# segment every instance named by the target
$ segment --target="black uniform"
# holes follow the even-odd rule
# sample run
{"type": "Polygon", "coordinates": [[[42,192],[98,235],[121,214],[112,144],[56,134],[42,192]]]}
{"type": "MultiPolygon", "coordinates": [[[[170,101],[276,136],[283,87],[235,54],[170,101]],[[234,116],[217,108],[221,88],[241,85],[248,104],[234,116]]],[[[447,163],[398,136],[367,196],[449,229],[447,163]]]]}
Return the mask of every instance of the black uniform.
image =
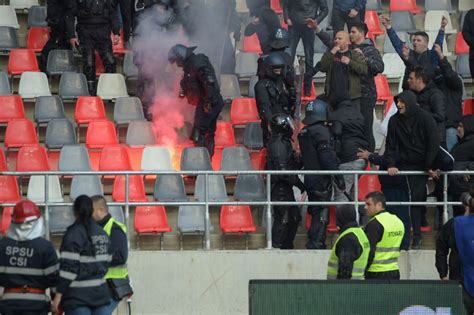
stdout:
{"type": "Polygon", "coordinates": [[[260,20],[258,24],[251,23],[246,26],[244,32],[244,36],[251,36],[256,33],[262,50],[263,54],[268,54],[271,50],[271,35],[280,27],[280,21],[277,14],[271,9],[266,7],[264,7],[259,10],[258,18],[260,20]]]}
{"type": "Polygon", "coordinates": [[[9,237],[5,237],[0,240],[0,286],[4,287],[5,291],[0,301],[0,313],[3,315],[37,315],[48,314],[50,307],[50,301],[48,296],[40,291],[56,286],[58,278],[59,264],[56,252],[52,244],[48,241],[40,237],[30,240],[18,241],[9,237]],[[33,291],[29,293],[19,293],[15,291],[22,288],[33,291]]]}
{"type": "Polygon", "coordinates": [[[449,280],[461,280],[461,274],[460,267],[459,254],[456,249],[456,248],[452,246],[455,242],[453,223],[454,223],[454,218],[450,218],[442,227],[439,232],[437,236],[436,245],[436,255],[435,253],[436,262],[435,264],[438,272],[441,279],[449,275],[449,280]]]}

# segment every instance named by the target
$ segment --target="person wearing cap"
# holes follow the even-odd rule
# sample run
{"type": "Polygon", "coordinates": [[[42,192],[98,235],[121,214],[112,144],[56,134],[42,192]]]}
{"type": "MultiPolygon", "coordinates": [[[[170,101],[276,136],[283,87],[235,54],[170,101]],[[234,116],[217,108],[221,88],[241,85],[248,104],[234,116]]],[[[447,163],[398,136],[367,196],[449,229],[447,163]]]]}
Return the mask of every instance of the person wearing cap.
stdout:
{"type": "Polygon", "coordinates": [[[51,242],[45,239],[45,223],[39,209],[36,204],[29,200],[23,200],[15,204],[12,215],[12,220],[5,237],[0,240],[0,286],[4,288],[3,295],[0,299],[0,314],[5,315],[47,315],[50,309],[50,299],[46,292],[47,288],[54,288],[58,282],[59,268],[58,256],[51,242]]]}
{"type": "Polygon", "coordinates": [[[327,275],[327,280],[340,279],[344,279],[363,280],[368,260],[370,248],[369,240],[361,227],[358,227],[356,211],[353,205],[344,205],[336,212],[336,223],[340,230],[339,236],[332,249],[328,264],[327,275]]]}
{"type": "MultiPolygon", "coordinates": [[[[305,116],[302,122],[305,126],[300,132],[298,137],[304,168],[306,170],[338,170],[339,166],[334,144],[333,136],[331,130],[331,125],[327,119],[327,112],[328,104],[320,99],[317,99],[308,103],[305,109],[305,116]]],[[[304,181],[308,196],[309,201],[329,201],[331,197],[334,181],[339,189],[344,190],[345,186],[342,175],[305,175],[304,181]]],[[[311,225],[308,231],[308,241],[306,245],[307,249],[326,249],[326,227],[329,221],[329,213],[328,206],[308,206],[308,212],[311,216],[311,225]]]]}

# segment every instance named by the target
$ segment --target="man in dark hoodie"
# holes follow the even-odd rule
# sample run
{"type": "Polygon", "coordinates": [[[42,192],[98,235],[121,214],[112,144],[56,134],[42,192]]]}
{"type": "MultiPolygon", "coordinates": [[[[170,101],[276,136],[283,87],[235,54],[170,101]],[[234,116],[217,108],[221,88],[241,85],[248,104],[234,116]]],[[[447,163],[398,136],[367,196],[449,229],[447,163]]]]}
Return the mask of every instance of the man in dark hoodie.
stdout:
{"type": "Polygon", "coordinates": [[[276,13],[271,9],[267,7],[263,7],[258,11],[258,15],[254,16],[250,24],[245,27],[244,34],[246,36],[251,36],[256,33],[262,50],[263,54],[267,54],[271,51],[271,47],[270,43],[272,39],[271,37],[278,28],[280,28],[280,21],[276,13]]]}
{"type": "Polygon", "coordinates": [[[469,64],[471,75],[471,77],[474,77],[474,9],[470,9],[472,10],[469,10],[465,17],[464,22],[462,26],[462,34],[464,39],[469,46],[470,47],[469,54],[469,64]]]}
{"type": "MultiPolygon", "coordinates": [[[[387,168],[389,176],[395,176],[399,170],[406,170],[427,171],[432,177],[436,173],[432,169],[439,148],[440,142],[438,134],[432,131],[437,130],[437,125],[431,114],[423,110],[417,105],[416,96],[412,91],[405,91],[393,98],[398,109],[398,113],[390,118],[387,131],[385,157],[387,161],[387,168]]],[[[414,176],[408,176],[408,181],[410,192],[411,201],[415,202],[418,201],[422,202],[426,201],[426,187],[428,176],[424,175],[418,175],[414,176]]],[[[421,214],[423,207],[417,206],[410,207],[413,230],[413,234],[412,249],[419,249],[421,245],[421,214]]]]}

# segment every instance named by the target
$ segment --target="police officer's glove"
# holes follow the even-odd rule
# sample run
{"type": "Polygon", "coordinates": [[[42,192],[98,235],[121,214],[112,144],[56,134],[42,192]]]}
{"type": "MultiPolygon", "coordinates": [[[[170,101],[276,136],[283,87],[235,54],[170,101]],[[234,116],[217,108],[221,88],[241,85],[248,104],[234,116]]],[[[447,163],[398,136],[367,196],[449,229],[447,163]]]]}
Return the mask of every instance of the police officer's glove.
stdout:
{"type": "Polygon", "coordinates": [[[345,191],[346,187],[345,182],[343,176],[334,176],[334,181],[337,187],[340,191],[345,191]]]}
{"type": "Polygon", "coordinates": [[[181,89],[178,94],[178,97],[181,99],[183,99],[185,96],[184,90],[181,89]]]}
{"type": "Polygon", "coordinates": [[[211,112],[212,108],[212,107],[211,103],[207,102],[209,103],[204,103],[203,108],[204,113],[209,114],[211,112]]]}

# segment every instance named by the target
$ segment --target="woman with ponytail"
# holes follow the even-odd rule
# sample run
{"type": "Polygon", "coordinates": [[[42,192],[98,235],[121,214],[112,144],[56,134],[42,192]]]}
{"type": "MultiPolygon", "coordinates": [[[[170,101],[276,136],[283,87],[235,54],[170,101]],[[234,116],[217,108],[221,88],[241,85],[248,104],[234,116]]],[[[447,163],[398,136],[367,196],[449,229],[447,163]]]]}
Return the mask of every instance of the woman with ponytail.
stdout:
{"type": "Polygon", "coordinates": [[[104,279],[108,264],[111,260],[109,240],[102,228],[96,224],[92,218],[93,206],[91,198],[82,194],[74,202],[73,208],[76,221],[67,230],[63,238],[60,249],[60,279],[56,289],[56,294],[52,306],[52,312],[58,314],[62,308],[67,315],[110,315],[107,306],[110,302],[109,289],[104,279]]]}

